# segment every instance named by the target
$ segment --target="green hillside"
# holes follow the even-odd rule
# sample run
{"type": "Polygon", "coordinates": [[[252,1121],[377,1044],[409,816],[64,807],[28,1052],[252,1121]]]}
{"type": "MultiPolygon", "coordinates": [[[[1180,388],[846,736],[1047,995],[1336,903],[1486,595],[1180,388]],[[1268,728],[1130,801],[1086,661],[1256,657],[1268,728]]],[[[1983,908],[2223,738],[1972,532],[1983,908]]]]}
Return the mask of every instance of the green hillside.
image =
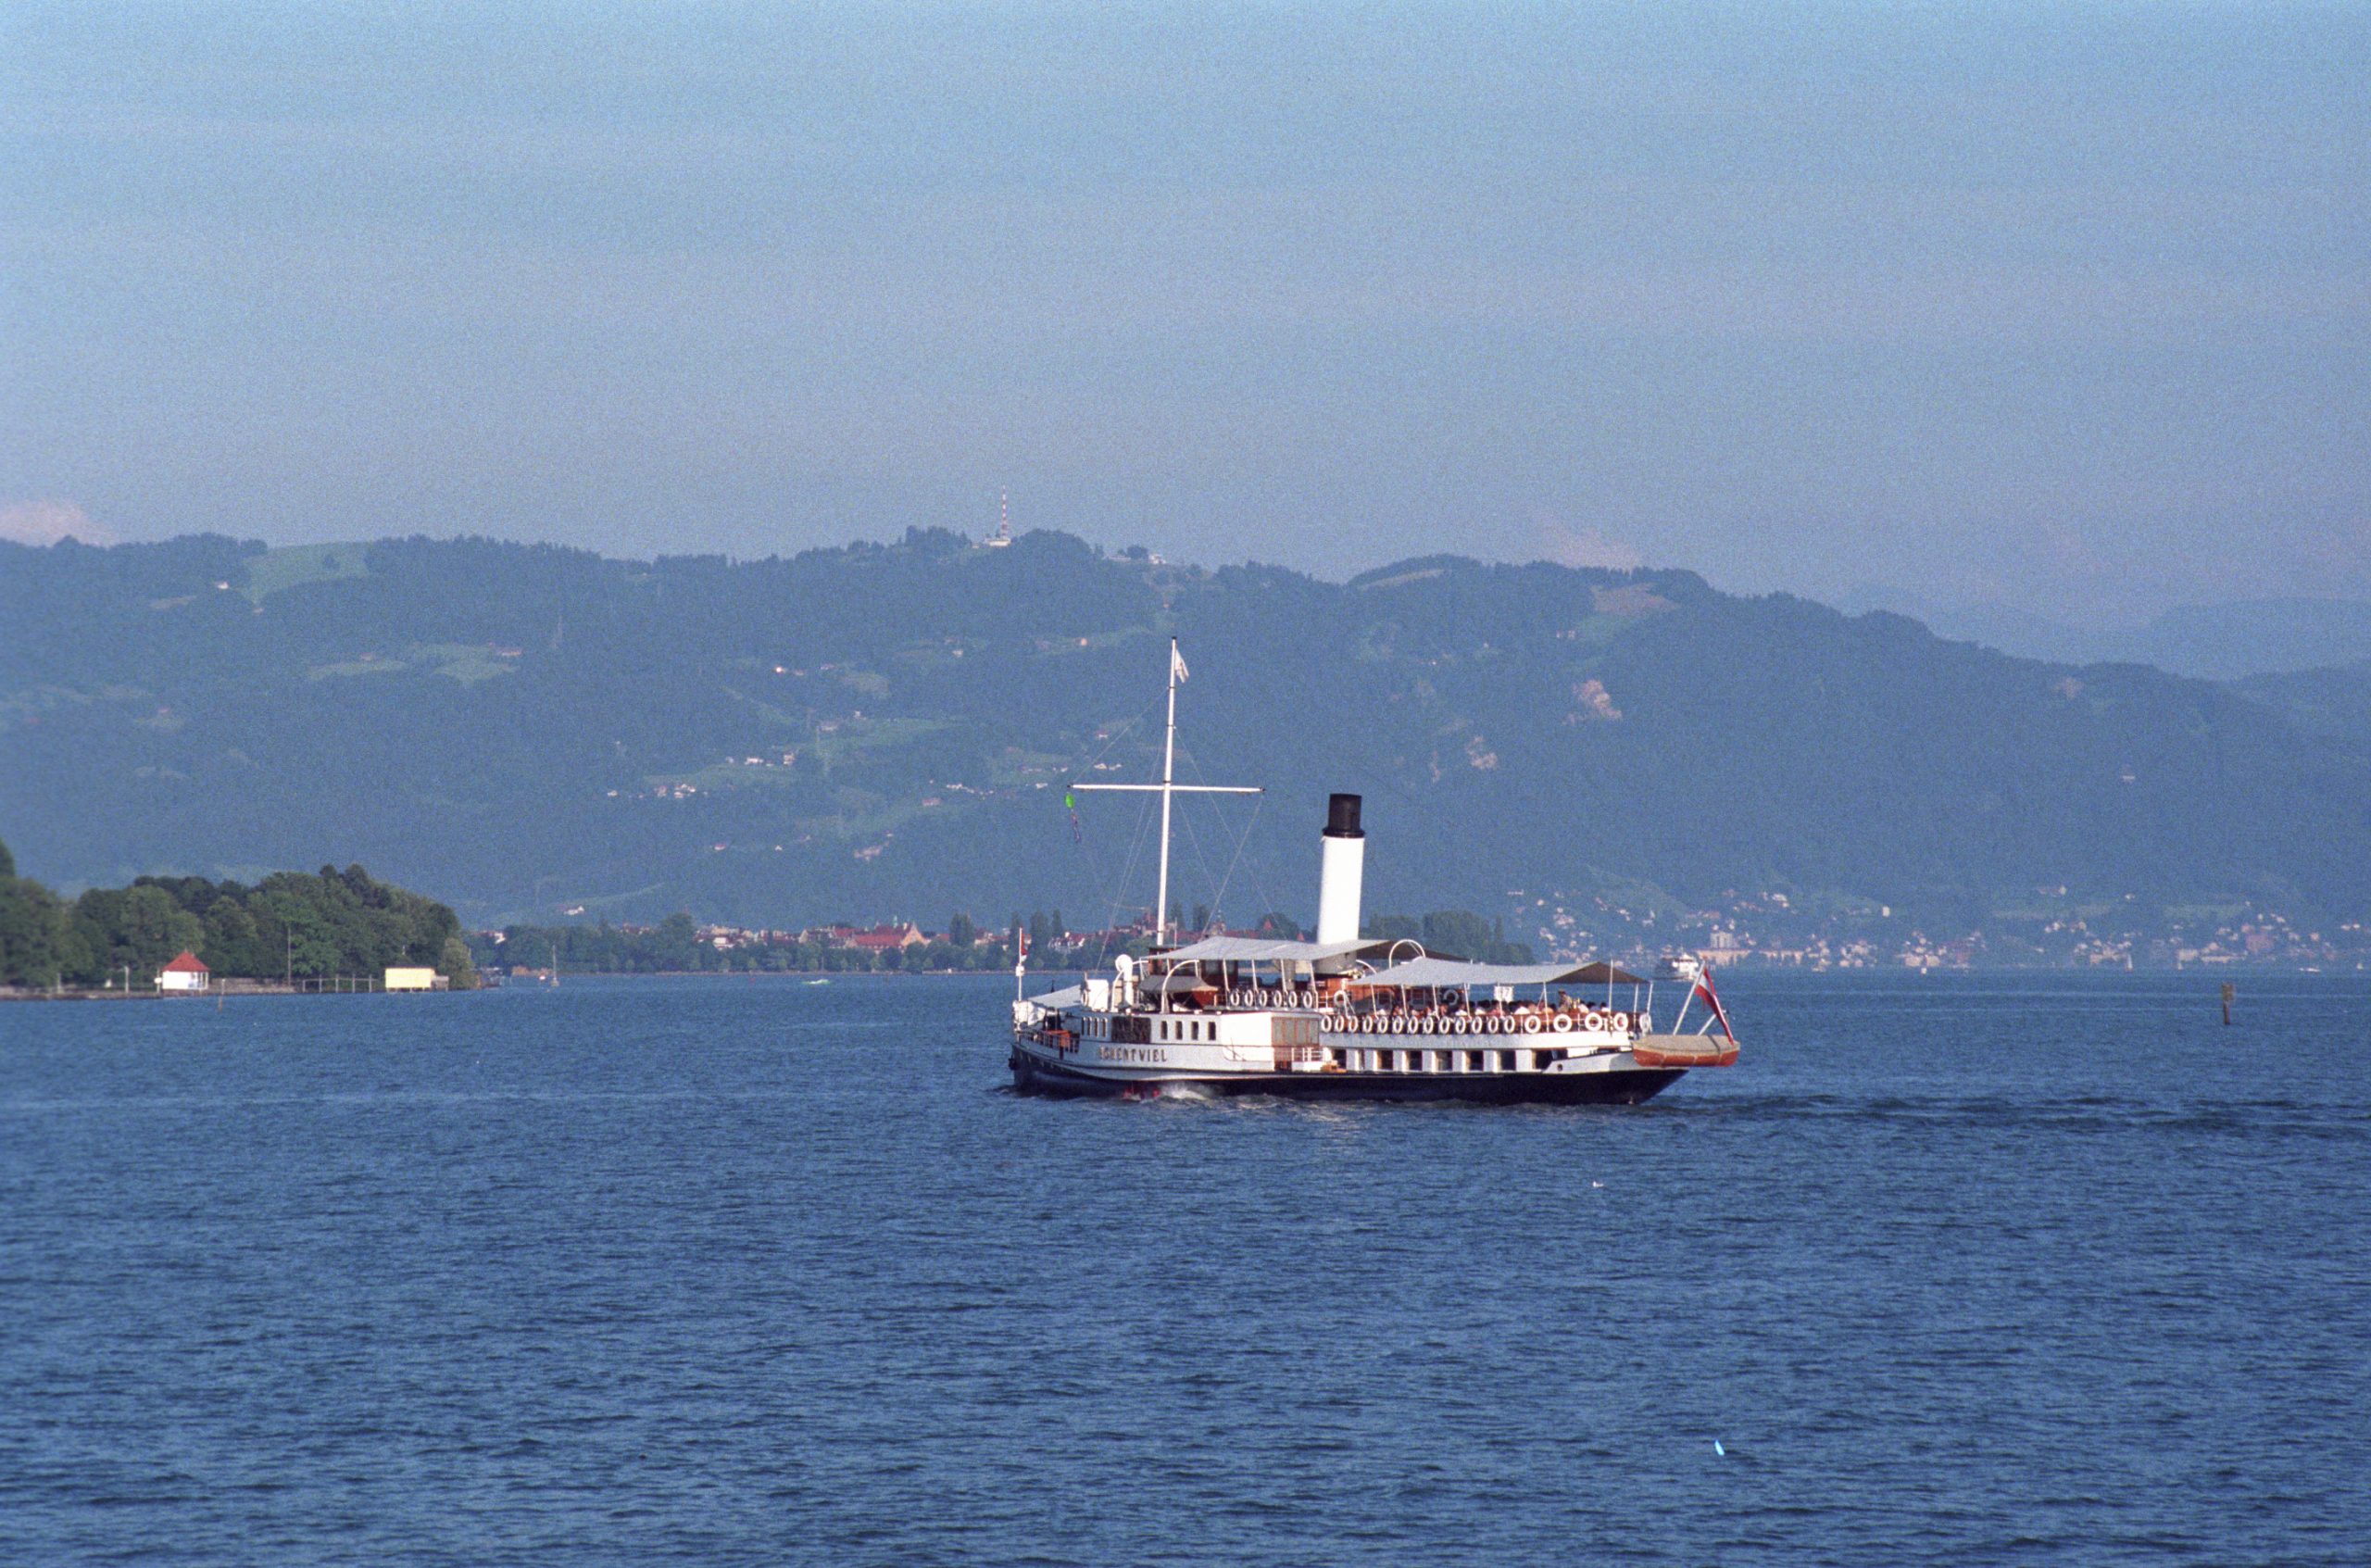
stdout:
{"type": "Polygon", "coordinates": [[[2371,756],[2361,736],[2301,728],[2301,709],[2135,665],[2054,667],[1938,640],[1908,619],[1717,593],[1689,572],[1486,566],[1449,557],[1394,564],[1341,585],[1257,564],[1207,571],[1101,554],[1071,536],[1037,533],[996,551],[936,532],[782,559],[620,561],[548,546],[411,540],[282,553],[213,537],[115,548],[0,546],[0,824],[32,874],[70,888],[157,872],[250,878],[273,866],[355,861],[448,899],[470,920],[696,916],[750,924],[1062,907],[1079,925],[1140,908],[1150,888],[1138,800],[1081,796],[1075,829],[1061,799],[1067,780],[1152,777],[1165,636],[1180,636],[1194,671],[1180,706],[1187,777],[1269,785],[1259,805],[1196,803],[1179,831],[1179,898],[1231,915],[1314,907],[1315,830],[1328,789],[1368,796],[1371,908],[1465,908],[1519,918],[1513,935],[1664,924],[1724,899],[1813,919],[1918,918],[1941,927],[2089,908],[2140,923],[2169,906],[2251,903],[2316,920],[2362,919],[2371,883],[2371,756]]]}

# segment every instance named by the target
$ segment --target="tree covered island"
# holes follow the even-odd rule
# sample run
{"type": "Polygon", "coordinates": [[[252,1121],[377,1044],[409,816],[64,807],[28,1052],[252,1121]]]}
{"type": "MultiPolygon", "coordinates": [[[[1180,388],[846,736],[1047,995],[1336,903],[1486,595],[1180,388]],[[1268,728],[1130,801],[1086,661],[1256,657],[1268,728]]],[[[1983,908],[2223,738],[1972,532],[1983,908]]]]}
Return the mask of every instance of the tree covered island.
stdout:
{"type": "Polygon", "coordinates": [[[443,903],[372,878],[361,866],[270,873],[253,885],[197,877],[140,877],[125,888],[92,888],[69,900],[31,879],[18,877],[12,854],[0,843],[0,985],[35,989],[130,983],[144,989],[182,950],[195,954],[218,978],[277,982],[380,975],[389,967],[433,967],[457,988],[471,988],[479,981],[456,913],[443,903]]]}

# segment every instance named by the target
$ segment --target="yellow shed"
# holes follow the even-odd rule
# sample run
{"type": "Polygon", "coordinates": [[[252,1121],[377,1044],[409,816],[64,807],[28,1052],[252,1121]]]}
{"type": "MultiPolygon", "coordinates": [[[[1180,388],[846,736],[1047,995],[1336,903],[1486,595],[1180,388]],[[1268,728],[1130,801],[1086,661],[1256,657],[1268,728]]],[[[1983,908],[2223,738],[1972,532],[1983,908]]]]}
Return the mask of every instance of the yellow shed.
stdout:
{"type": "Polygon", "coordinates": [[[426,991],[434,988],[438,977],[433,968],[419,967],[388,967],[384,972],[383,987],[387,991],[426,991]]]}

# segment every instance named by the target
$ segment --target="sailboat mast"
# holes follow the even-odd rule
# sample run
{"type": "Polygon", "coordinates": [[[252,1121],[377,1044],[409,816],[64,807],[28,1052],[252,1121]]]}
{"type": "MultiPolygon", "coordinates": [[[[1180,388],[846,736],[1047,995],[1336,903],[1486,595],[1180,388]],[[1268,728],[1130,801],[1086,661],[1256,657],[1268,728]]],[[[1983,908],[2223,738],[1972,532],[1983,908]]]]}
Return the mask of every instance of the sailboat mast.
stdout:
{"type": "Polygon", "coordinates": [[[1168,897],[1172,814],[1174,789],[1173,764],[1178,657],[1176,638],[1172,638],[1167,696],[1167,715],[1161,789],[1161,824],[1154,944],[1156,947],[1165,945],[1169,902],[1168,897]]]}

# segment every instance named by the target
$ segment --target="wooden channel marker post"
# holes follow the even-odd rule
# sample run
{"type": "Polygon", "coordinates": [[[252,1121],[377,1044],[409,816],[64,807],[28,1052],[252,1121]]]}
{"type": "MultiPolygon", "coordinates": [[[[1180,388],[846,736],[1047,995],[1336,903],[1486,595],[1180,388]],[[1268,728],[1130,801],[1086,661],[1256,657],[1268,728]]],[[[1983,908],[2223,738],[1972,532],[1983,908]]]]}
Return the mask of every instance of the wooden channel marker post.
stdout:
{"type": "Polygon", "coordinates": [[[2233,983],[2226,982],[2221,985],[2222,1021],[2226,1027],[2232,1024],[2232,1008],[2235,997],[2235,986],[2233,983]]]}

